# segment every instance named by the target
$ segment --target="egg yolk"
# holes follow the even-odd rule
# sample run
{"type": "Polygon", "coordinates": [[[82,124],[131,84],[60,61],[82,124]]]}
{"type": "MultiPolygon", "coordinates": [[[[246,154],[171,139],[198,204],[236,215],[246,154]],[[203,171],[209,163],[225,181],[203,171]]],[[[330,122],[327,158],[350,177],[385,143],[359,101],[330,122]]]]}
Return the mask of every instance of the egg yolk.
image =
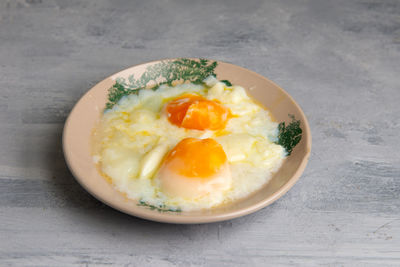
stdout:
{"type": "Polygon", "coordinates": [[[168,120],[173,124],[187,129],[206,130],[206,129],[213,130],[218,130],[224,128],[230,116],[230,112],[229,109],[214,101],[209,100],[197,95],[186,94],[176,99],[167,104],[166,109],[168,120]]]}
{"type": "Polygon", "coordinates": [[[220,169],[227,161],[227,157],[221,145],[213,139],[206,139],[186,138],[181,141],[170,151],[165,160],[165,164],[170,170],[187,177],[202,177],[204,178],[209,177],[217,173],[220,169]]]}
{"type": "Polygon", "coordinates": [[[160,170],[159,175],[162,191],[168,195],[176,197],[182,197],[186,199],[195,199],[210,194],[221,194],[230,188],[232,182],[230,170],[226,155],[221,145],[213,139],[206,139],[186,138],[181,141],[168,153],[160,170]]]}

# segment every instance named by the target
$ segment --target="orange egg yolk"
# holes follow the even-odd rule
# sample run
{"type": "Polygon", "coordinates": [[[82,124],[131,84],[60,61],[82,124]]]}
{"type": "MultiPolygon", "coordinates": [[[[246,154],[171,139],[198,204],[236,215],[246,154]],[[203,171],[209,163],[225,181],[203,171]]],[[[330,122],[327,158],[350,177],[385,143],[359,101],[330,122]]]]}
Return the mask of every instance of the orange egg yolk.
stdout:
{"type": "Polygon", "coordinates": [[[186,94],[168,103],[166,107],[166,111],[168,119],[172,124],[188,129],[205,130],[207,129],[212,130],[218,130],[224,128],[230,116],[230,110],[217,102],[208,100],[200,96],[196,95],[186,94]]]}
{"type": "Polygon", "coordinates": [[[218,173],[224,167],[227,162],[227,157],[221,145],[213,139],[209,139],[185,138],[178,143],[168,154],[165,159],[164,166],[171,171],[180,175],[188,177],[196,177],[205,178],[210,177],[218,173]]]}

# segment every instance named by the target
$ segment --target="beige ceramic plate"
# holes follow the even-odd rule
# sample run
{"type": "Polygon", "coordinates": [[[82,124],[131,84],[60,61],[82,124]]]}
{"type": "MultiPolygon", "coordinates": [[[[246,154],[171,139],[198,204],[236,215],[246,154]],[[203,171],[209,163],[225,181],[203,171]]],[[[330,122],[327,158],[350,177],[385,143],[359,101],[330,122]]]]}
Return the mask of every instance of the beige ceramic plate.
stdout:
{"type": "MultiPolygon", "coordinates": [[[[128,214],[147,219],[161,222],[178,223],[203,223],[221,221],[245,215],[256,211],[272,203],[289,190],[299,178],[305,168],[311,150],[311,134],[306,117],[298,105],[289,94],[268,79],[256,73],[241,67],[224,62],[184,58],[156,61],[135,66],[122,71],[107,78],[96,85],[83,96],[72,110],[65,124],[63,135],[63,148],[67,164],[79,183],[96,198],[110,206],[128,214]],[[107,104],[111,106],[126,92],[113,88],[113,97],[109,98],[109,89],[118,81],[125,81],[125,90],[131,91],[138,87],[151,87],[164,82],[170,82],[178,80],[199,81],[211,74],[215,74],[219,80],[228,80],[233,84],[242,85],[248,93],[270,110],[275,118],[280,122],[285,122],[286,128],[291,125],[296,127],[296,123],[292,124],[293,118],[300,123],[301,131],[301,140],[279,170],[263,188],[250,196],[225,206],[210,210],[191,212],[172,212],[141,205],[137,200],[129,200],[117,191],[101,176],[92,160],[91,149],[91,137],[92,131],[102,114],[107,104]]],[[[289,127],[286,132],[290,142],[296,143],[295,139],[300,135],[296,132],[291,135],[289,127]]]]}

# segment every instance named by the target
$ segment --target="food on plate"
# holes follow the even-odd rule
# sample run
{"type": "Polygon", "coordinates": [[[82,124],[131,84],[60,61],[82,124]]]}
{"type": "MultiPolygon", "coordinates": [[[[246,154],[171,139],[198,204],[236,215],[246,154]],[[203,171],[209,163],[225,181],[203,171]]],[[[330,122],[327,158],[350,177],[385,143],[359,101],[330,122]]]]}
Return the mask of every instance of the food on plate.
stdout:
{"type": "Polygon", "coordinates": [[[111,108],[105,111],[99,124],[94,133],[94,147],[93,158],[102,174],[109,179],[115,188],[131,199],[138,199],[142,203],[154,207],[166,207],[173,211],[179,210],[186,211],[212,208],[245,197],[259,189],[267,183],[273,173],[279,169],[286,155],[285,148],[277,143],[278,133],[278,123],[274,122],[269,112],[249,97],[243,87],[224,83],[211,76],[201,84],[186,83],[175,85],[161,85],[156,90],[142,89],[136,94],[124,96],[111,108]]]}
{"type": "Polygon", "coordinates": [[[226,155],[221,145],[213,139],[209,138],[204,139],[192,138],[185,138],[176,145],[167,155],[161,168],[159,177],[161,184],[161,188],[164,193],[172,197],[193,198],[199,198],[214,192],[223,192],[229,189],[231,185],[231,177],[230,170],[226,155]]]}

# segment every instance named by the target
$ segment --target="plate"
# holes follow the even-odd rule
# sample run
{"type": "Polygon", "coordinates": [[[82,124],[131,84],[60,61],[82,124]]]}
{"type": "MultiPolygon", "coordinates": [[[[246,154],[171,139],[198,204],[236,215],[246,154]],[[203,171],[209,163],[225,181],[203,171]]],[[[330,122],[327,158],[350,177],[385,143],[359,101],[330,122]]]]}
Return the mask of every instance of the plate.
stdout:
{"type": "Polygon", "coordinates": [[[194,223],[206,223],[226,220],[246,215],[256,211],[274,202],[289,190],[300,177],[306,166],[311,151],[311,134],[307,120],[302,110],[290,95],[277,85],[268,79],[254,72],[236,65],[224,62],[204,59],[186,58],[176,58],[154,61],[134,66],[114,74],[100,82],[88,91],[76,104],[66,120],[63,133],[63,151],[68,166],[72,173],[80,184],[95,197],[106,204],[122,212],[142,218],[160,222],[189,224],[194,223]],[[99,172],[93,161],[91,145],[92,133],[107,105],[112,106],[123,96],[113,87],[117,82],[124,83],[129,90],[141,87],[152,87],[160,84],[181,81],[198,82],[210,75],[215,75],[220,80],[243,86],[249,94],[267,108],[278,122],[284,143],[289,148],[293,150],[281,167],[264,187],[247,197],[223,206],[208,210],[185,212],[177,212],[165,210],[160,207],[151,206],[136,200],[129,199],[115,189],[99,172]]]}

